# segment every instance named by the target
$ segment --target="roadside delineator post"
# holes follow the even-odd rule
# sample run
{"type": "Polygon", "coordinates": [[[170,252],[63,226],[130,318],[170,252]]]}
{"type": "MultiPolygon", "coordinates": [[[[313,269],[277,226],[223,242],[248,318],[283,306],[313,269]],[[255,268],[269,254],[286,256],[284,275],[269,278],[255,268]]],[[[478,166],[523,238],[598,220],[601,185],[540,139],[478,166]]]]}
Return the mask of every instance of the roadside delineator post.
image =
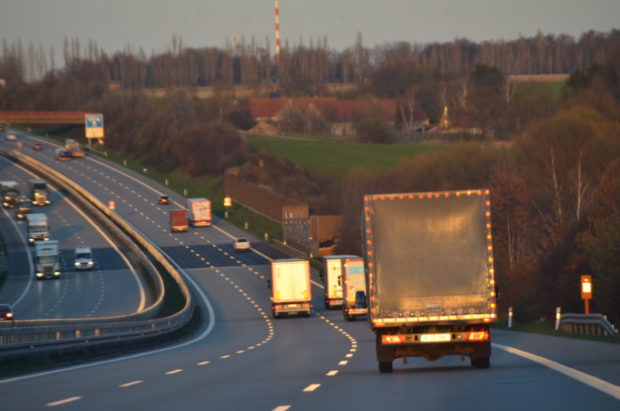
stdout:
{"type": "Polygon", "coordinates": [[[590,301],[592,298],[593,291],[592,278],[590,275],[583,275],[580,277],[581,289],[581,297],[584,301],[584,314],[590,314],[590,301]]]}
{"type": "Polygon", "coordinates": [[[556,331],[559,330],[561,318],[561,307],[557,307],[556,309],[555,320],[555,329],[556,331]]]}
{"type": "Polygon", "coordinates": [[[509,307],[508,318],[508,328],[512,328],[513,316],[513,308],[511,307],[509,307]]]}

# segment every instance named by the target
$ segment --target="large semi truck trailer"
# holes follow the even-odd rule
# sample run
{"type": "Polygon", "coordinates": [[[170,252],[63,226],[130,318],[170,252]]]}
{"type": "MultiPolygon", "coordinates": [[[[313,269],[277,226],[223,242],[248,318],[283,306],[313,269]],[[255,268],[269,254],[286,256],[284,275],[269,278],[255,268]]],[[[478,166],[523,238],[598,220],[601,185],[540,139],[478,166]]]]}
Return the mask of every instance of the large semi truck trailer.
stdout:
{"type": "Polygon", "coordinates": [[[368,286],[370,326],[376,335],[376,353],[380,372],[392,372],[393,359],[420,356],[432,361],[450,354],[468,356],[473,367],[488,368],[490,364],[491,349],[489,326],[496,318],[496,292],[493,264],[490,210],[490,194],[488,190],[473,190],[420,193],[368,195],[364,196],[364,255],[368,286]]]}

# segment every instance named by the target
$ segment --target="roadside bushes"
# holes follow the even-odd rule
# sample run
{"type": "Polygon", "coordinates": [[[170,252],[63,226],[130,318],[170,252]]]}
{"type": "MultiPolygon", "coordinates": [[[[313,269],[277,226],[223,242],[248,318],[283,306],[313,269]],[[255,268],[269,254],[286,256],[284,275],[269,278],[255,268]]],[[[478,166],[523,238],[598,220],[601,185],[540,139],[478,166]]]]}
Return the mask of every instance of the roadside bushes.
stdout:
{"type": "Polygon", "coordinates": [[[221,175],[226,168],[243,164],[249,158],[250,148],[237,131],[209,116],[209,111],[204,102],[179,91],[172,91],[165,100],[155,101],[146,99],[142,94],[130,94],[123,92],[106,95],[103,101],[103,111],[106,117],[108,133],[107,143],[113,148],[142,161],[161,172],[169,172],[178,167],[193,177],[204,175],[221,175]]]}

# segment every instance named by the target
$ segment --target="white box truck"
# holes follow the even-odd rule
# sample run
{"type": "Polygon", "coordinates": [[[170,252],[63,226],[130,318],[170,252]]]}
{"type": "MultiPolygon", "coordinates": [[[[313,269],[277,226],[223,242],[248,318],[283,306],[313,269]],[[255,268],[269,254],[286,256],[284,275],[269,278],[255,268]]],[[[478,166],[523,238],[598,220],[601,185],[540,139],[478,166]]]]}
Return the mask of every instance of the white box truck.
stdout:
{"type": "Polygon", "coordinates": [[[203,198],[191,198],[187,200],[188,220],[191,225],[195,227],[202,226],[210,226],[212,218],[211,207],[211,203],[209,199],[203,198]]]}
{"type": "Polygon", "coordinates": [[[60,267],[58,241],[54,240],[48,241],[36,241],[35,244],[34,263],[35,269],[35,274],[37,279],[48,278],[59,278],[61,274],[60,267]]]}
{"type": "Polygon", "coordinates": [[[48,220],[46,215],[41,213],[32,213],[26,215],[27,223],[27,227],[28,241],[31,246],[35,241],[49,241],[49,233],[48,220]]]}
{"type": "Polygon", "coordinates": [[[323,267],[320,275],[324,285],[324,301],[326,309],[333,309],[342,306],[343,290],[343,265],[345,260],[349,258],[360,258],[352,255],[331,255],[323,257],[323,267]]]}
{"type": "Polygon", "coordinates": [[[284,314],[297,314],[309,316],[312,308],[311,299],[310,264],[308,260],[302,259],[282,259],[272,261],[271,266],[272,275],[271,280],[272,295],[271,299],[272,305],[272,313],[274,318],[278,318],[284,314]]]}

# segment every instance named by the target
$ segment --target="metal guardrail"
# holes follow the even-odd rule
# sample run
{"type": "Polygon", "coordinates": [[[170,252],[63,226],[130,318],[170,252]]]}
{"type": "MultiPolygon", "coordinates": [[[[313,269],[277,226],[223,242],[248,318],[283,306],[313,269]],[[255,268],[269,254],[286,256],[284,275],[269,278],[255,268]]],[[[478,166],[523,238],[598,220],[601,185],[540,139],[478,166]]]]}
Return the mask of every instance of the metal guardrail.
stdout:
{"type": "Polygon", "coordinates": [[[564,331],[581,334],[609,336],[620,338],[620,334],[613,324],[610,323],[604,315],[599,313],[595,314],[577,314],[567,313],[561,315],[560,322],[560,328],[564,331]]]}
{"type": "Polygon", "coordinates": [[[154,318],[161,310],[164,304],[165,288],[161,277],[147,257],[142,262],[152,275],[159,293],[157,300],[149,307],[141,312],[118,316],[102,317],[91,319],[18,320],[11,323],[0,324],[0,356],[11,354],[26,348],[30,350],[49,347],[56,349],[59,344],[72,344],[83,342],[104,344],[108,341],[118,342],[120,338],[126,339],[139,338],[150,335],[160,335],[173,332],[187,324],[192,318],[195,304],[190,291],[181,275],[160,251],[135,228],[71,180],[49,167],[17,151],[4,154],[25,166],[44,174],[58,186],[68,190],[83,206],[96,208],[98,213],[103,213],[113,222],[110,226],[121,238],[125,238],[129,247],[138,255],[143,255],[143,251],[133,242],[135,241],[161,265],[176,282],[185,299],[185,304],[178,312],[163,318],[154,318]],[[132,242],[128,237],[134,238],[132,242]]]}

